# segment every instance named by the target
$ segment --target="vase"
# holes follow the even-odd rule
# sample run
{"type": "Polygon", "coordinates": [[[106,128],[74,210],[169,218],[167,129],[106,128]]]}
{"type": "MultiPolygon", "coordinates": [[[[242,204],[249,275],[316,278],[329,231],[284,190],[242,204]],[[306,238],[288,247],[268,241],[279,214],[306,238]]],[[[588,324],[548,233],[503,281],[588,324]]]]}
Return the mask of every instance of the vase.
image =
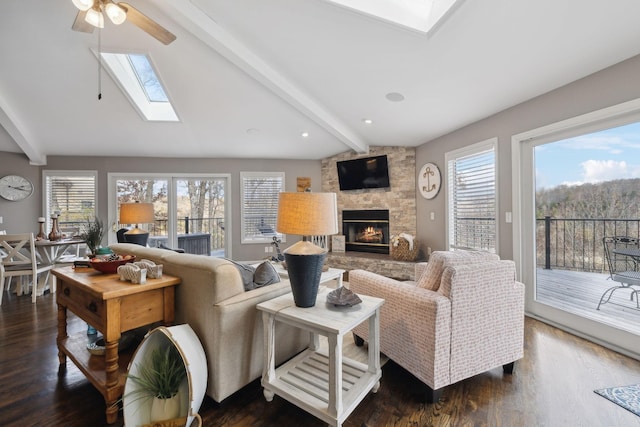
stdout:
{"type": "Polygon", "coordinates": [[[152,422],[168,420],[178,418],[180,414],[180,394],[178,393],[171,398],[165,399],[154,397],[151,406],[150,421],[152,422]]]}
{"type": "Polygon", "coordinates": [[[51,231],[48,236],[49,241],[56,241],[61,239],[62,238],[62,234],[59,228],[58,222],[58,218],[57,216],[53,216],[51,217],[52,221],[52,227],[51,231]]]}

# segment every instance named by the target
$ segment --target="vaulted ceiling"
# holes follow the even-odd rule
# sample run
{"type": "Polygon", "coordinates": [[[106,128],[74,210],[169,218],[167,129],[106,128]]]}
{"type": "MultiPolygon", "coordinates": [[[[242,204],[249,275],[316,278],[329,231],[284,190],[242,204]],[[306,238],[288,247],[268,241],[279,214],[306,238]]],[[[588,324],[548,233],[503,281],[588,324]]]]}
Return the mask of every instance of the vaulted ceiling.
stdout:
{"type": "Polygon", "coordinates": [[[106,21],[104,30],[88,34],[70,30],[77,10],[70,0],[16,0],[3,3],[0,18],[0,151],[23,152],[33,164],[46,164],[46,156],[65,155],[321,159],[349,150],[366,153],[368,146],[417,146],[456,129],[588,75],[640,53],[640,2],[633,0],[596,1],[592,0],[464,0],[427,35],[321,0],[132,0],[128,2],[178,36],[171,45],[163,45],[127,21],[118,27],[106,21]],[[145,122],[106,71],[99,72],[95,51],[101,51],[147,53],[156,68],[181,121],[174,123],[145,122]],[[387,99],[389,93],[403,94],[404,100],[398,102],[387,99]],[[102,99],[97,98],[100,80],[102,99]]]}

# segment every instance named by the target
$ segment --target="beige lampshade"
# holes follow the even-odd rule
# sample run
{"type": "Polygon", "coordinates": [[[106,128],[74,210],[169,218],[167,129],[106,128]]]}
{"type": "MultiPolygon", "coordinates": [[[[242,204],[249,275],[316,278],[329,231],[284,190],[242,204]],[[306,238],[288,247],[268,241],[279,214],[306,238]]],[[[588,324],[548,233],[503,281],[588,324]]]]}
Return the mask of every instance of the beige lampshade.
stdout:
{"type": "Polygon", "coordinates": [[[306,236],[319,235],[331,235],[338,233],[337,207],[336,193],[292,192],[283,192],[279,194],[279,200],[277,224],[277,231],[284,234],[289,234],[306,236]]]}
{"type": "Polygon", "coordinates": [[[141,224],[154,222],[154,208],[153,203],[122,203],[120,206],[120,217],[119,224],[141,224]]]}

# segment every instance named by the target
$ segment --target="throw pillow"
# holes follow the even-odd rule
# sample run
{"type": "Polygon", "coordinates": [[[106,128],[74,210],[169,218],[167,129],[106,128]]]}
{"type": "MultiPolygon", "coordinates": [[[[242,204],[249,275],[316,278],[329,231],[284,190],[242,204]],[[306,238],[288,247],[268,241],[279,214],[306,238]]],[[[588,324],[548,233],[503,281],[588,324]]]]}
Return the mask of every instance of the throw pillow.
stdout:
{"type": "Polygon", "coordinates": [[[434,291],[438,290],[445,260],[443,254],[443,252],[435,251],[430,256],[426,267],[422,275],[419,279],[417,285],[419,287],[434,291]]]}
{"type": "MultiPolygon", "coordinates": [[[[488,260],[500,260],[499,256],[485,251],[475,251],[459,250],[457,251],[436,251],[431,254],[427,267],[418,281],[417,286],[434,291],[439,290],[443,271],[448,266],[466,265],[484,262],[488,260]]],[[[442,293],[448,296],[448,291],[444,288],[442,293]]]]}
{"type": "Polygon", "coordinates": [[[243,283],[244,289],[246,292],[255,288],[254,279],[255,267],[251,266],[253,265],[239,263],[229,259],[226,259],[230,262],[236,266],[241,275],[243,283]]]}
{"type": "Polygon", "coordinates": [[[263,261],[256,269],[253,278],[254,285],[256,288],[265,286],[280,282],[280,277],[272,264],[267,261],[263,261]]]}

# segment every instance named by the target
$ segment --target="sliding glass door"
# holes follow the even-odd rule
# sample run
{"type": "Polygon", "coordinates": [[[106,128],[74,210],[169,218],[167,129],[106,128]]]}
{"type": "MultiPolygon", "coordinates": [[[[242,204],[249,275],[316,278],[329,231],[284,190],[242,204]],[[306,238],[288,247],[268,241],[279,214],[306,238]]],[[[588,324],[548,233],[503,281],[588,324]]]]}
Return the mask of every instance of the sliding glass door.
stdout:
{"type": "Polygon", "coordinates": [[[228,175],[204,175],[128,174],[109,174],[109,217],[112,224],[109,237],[109,243],[117,241],[116,233],[119,228],[127,228],[129,224],[119,224],[119,204],[138,201],[153,203],[155,218],[153,224],[140,224],[139,227],[147,230],[150,234],[148,245],[154,247],[181,248],[188,253],[226,257],[231,256],[225,230],[229,224],[227,203],[228,175]]]}
{"type": "Polygon", "coordinates": [[[640,185],[640,100],[630,107],[634,114],[617,107],[607,111],[600,111],[514,136],[512,142],[513,161],[514,239],[514,257],[519,267],[521,279],[526,284],[526,309],[528,314],[621,352],[636,356],[640,355],[640,328],[637,322],[640,311],[628,290],[622,291],[607,304],[598,305],[606,290],[616,285],[610,278],[604,250],[603,237],[623,235],[640,238],[640,202],[637,189],[640,185]],[[611,117],[603,120],[609,111],[611,117]]]}

